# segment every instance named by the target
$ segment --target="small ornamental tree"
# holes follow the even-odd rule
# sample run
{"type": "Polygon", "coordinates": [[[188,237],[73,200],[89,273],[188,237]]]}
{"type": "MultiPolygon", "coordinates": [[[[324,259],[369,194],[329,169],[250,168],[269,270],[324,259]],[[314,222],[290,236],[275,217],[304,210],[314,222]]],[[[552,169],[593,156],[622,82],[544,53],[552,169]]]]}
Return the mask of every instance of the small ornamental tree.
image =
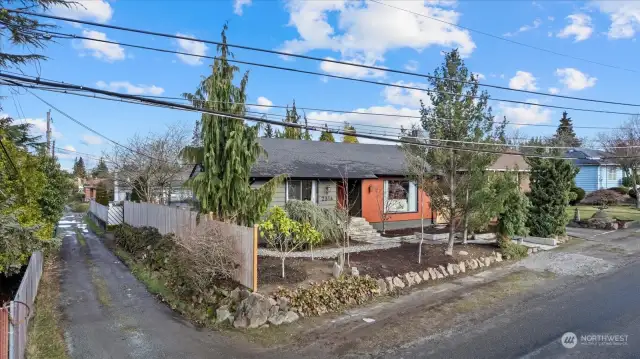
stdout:
{"type": "Polygon", "coordinates": [[[275,206],[268,213],[266,218],[259,226],[261,236],[265,239],[270,247],[278,250],[281,261],[282,278],[285,278],[285,261],[290,253],[306,245],[312,246],[321,242],[321,236],[319,232],[312,227],[310,223],[306,222],[302,223],[290,219],[282,208],[275,206]]]}

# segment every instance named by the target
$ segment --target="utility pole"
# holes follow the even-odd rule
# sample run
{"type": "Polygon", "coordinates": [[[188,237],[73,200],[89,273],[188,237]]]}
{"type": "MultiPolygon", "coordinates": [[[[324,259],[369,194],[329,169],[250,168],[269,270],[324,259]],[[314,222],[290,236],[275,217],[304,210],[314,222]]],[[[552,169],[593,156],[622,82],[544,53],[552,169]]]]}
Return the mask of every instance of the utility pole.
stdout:
{"type": "Polygon", "coordinates": [[[46,143],[47,153],[50,153],[51,151],[51,111],[50,109],[47,113],[46,133],[46,143]]]}
{"type": "Polygon", "coordinates": [[[52,158],[55,158],[55,145],[56,141],[54,139],[52,142],[51,154],[52,158]]]}

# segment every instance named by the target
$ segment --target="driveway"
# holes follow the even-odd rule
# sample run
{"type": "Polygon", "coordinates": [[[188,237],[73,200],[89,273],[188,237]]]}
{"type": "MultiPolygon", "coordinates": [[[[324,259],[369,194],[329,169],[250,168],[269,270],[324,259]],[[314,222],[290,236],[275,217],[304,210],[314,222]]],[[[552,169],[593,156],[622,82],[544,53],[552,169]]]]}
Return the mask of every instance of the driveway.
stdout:
{"type": "Polygon", "coordinates": [[[218,332],[196,329],[151,295],[142,284],[135,279],[126,266],[105,247],[99,238],[87,231],[81,240],[75,233],[76,228],[82,227],[80,215],[68,215],[60,222],[65,233],[62,249],[63,269],[62,273],[61,302],[64,315],[65,337],[71,357],[81,359],[116,359],[183,358],[245,358],[260,355],[259,349],[237,338],[233,339],[218,332]]]}

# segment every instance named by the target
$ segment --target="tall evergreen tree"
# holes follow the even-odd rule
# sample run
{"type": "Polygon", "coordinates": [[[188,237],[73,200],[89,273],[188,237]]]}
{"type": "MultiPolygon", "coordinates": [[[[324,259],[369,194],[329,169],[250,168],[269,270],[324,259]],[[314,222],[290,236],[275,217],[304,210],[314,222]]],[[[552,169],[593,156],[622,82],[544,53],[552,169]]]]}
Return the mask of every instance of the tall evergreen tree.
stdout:
{"type": "MultiPolygon", "coordinates": [[[[276,130],[276,137],[279,138],[289,139],[302,140],[303,136],[302,130],[300,128],[290,127],[285,127],[282,132],[276,130]]],[[[291,109],[287,108],[286,111],[286,116],[282,122],[286,123],[299,124],[301,117],[297,112],[297,111],[294,99],[293,104],[291,109]]]]}
{"type": "Polygon", "coordinates": [[[350,134],[346,135],[343,135],[343,143],[359,143],[357,137],[355,137],[356,132],[354,127],[347,122],[346,123],[345,121],[343,130],[348,133],[350,134]]]}
{"type": "Polygon", "coordinates": [[[274,136],[274,131],[272,126],[268,123],[265,127],[264,129],[264,133],[262,137],[267,138],[273,138],[274,136]]]}
{"type": "Polygon", "coordinates": [[[308,124],[308,120],[306,116],[306,114],[304,114],[304,119],[305,129],[304,133],[302,137],[305,140],[312,140],[312,137],[309,130],[308,124]]]}
{"type": "Polygon", "coordinates": [[[553,143],[559,146],[575,147],[579,147],[582,145],[582,141],[577,137],[574,131],[572,121],[568,116],[568,112],[564,111],[560,120],[560,123],[553,137],[553,143]]]}
{"type": "Polygon", "coordinates": [[[571,190],[578,170],[570,161],[546,158],[527,157],[526,159],[530,167],[530,185],[531,191],[530,195],[531,207],[528,220],[528,225],[531,235],[541,237],[549,237],[555,235],[561,235],[565,233],[565,227],[568,222],[565,210],[569,203],[571,190]]]}
{"type": "Polygon", "coordinates": [[[192,136],[192,140],[191,142],[192,146],[201,146],[202,144],[201,133],[201,129],[202,125],[200,120],[198,118],[195,123],[193,132],[192,136]]]}
{"type": "Polygon", "coordinates": [[[331,142],[335,142],[335,140],[333,134],[330,132],[329,132],[327,124],[325,124],[325,130],[321,132],[321,134],[319,138],[319,141],[331,142]]]}
{"type": "Polygon", "coordinates": [[[83,159],[82,157],[78,157],[74,163],[73,168],[73,175],[77,178],[82,178],[80,179],[86,178],[86,171],[83,159]]]}
{"type": "Polygon", "coordinates": [[[108,167],[105,161],[104,162],[104,158],[100,157],[99,161],[95,168],[91,170],[91,175],[95,178],[108,178],[109,172],[108,167]]]}
{"type": "MultiPolygon", "coordinates": [[[[183,158],[189,163],[200,163],[204,170],[185,183],[192,189],[203,213],[211,212],[221,221],[231,221],[245,225],[252,225],[265,213],[279,183],[283,182],[284,176],[275,177],[259,188],[251,188],[249,180],[251,168],[261,155],[265,154],[264,149],[260,146],[258,138],[259,126],[249,126],[242,120],[225,118],[210,114],[203,114],[201,118],[202,122],[202,147],[188,147],[183,150],[183,158]]],[[[233,57],[226,44],[227,24],[221,33],[222,43],[217,46],[218,55],[211,67],[212,73],[201,82],[194,94],[183,94],[196,107],[245,116],[246,88],[248,81],[248,71],[243,75],[238,86],[234,85],[234,75],[240,68],[229,63],[228,59],[233,57]]]]}
{"type": "Polygon", "coordinates": [[[0,118],[0,127],[4,132],[6,137],[18,147],[22,149],[32,149],[38,152],[42,151],[44,148],[44,142],[42,142],[42,136],[36,135],[35,136],[30,134],[32,125],[28,123],[14,123],[14,119],[10,117],[0,118]]]}

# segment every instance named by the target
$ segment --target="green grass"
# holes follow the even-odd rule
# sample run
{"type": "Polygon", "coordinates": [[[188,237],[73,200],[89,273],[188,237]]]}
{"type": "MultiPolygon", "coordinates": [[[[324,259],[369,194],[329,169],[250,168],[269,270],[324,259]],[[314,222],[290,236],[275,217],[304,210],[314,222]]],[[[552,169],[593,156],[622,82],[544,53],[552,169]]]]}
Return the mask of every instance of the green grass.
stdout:
{"type": "Polygon", "coordinates": [[[99,236],[100,236],[104,235],[105,231],[104,229],[103,229],[94,222],[89,216],[90,215],[85,215],[83,220],[87,225],[92,232],[99,236]]]}
{"type": "MultiPolygon", "coordinates": [[[[612,206],[605,210],[612,218],[623,220],[636,220],[640,221],[640,210],[628,205],[619,205],[617,206],[612,206]]],[[[580,206],[568,206],[566,209],[566,214],[569,219],[573,219],[574,213],[576,207],[579,209],[581,219],[587,219],[591,217],[598,209],[594,206],[590,206],[578,205],[580,206]]]]}
{"type": "Polygon", "coordinates": [[[74,202],[69,204],[71,211],[77,213],[84,213],[88,211],[89,209],[89,203],[83,202],[74,202]]]}
{"type": "Polygon", "coordinates": [[[58,308],[60,293],[59,262],[57,257],[51,255],[46,258],[43,276],[40,283],[37,298],[35,304],[35,315],[30,322],[30,328],[28,332],[27,351],[27,357],[31,359],[69,359],[63,334],[61,312],[60,308],[58,308]]]}
{"type": "Polygon", "coordinates": [[[83,234],[82,234],[80,230],[77,229],[76,232],[76,237],[81,246],[84,247],[86,246],[86,241],[83,234]]]}

